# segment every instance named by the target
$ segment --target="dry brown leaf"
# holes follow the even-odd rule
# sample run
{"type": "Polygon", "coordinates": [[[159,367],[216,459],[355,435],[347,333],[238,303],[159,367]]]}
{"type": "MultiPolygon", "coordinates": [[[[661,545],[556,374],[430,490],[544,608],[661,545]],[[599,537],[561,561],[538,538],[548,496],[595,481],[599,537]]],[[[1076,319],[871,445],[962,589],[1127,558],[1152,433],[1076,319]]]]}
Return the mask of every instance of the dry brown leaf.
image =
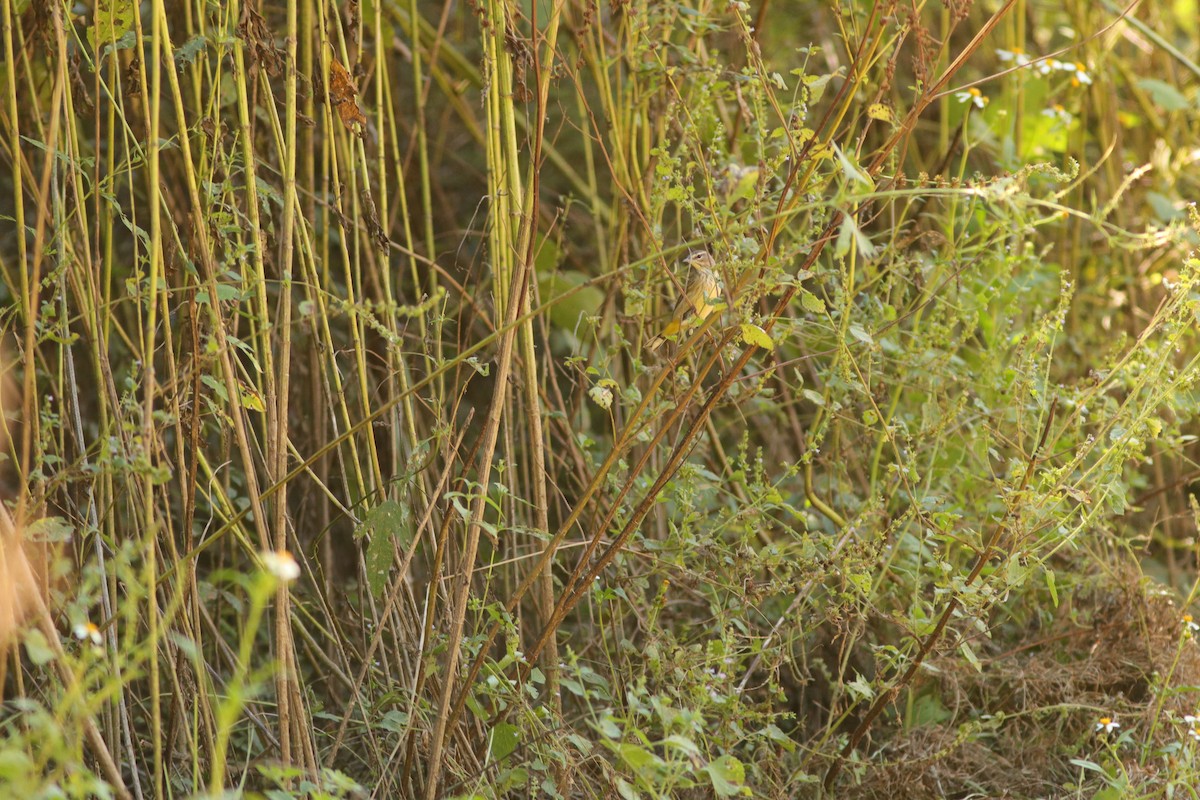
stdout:
{"type": "Polygon", "coordinates": [[[367,122],[366,116],[357,103],[357,89],[350,73],[337,59],[331,57],[328,84],[328,95],[344,125],[350,130],[354,130],[356,124],[365,127],[367,122]]]}

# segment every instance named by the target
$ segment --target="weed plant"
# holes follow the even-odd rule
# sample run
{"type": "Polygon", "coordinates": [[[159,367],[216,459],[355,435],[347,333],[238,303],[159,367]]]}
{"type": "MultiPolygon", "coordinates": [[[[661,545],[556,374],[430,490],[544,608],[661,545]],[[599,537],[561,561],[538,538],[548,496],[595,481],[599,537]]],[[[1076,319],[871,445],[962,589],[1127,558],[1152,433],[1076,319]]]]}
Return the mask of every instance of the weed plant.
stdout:
{"type": "Polygon", "coordinates": [[[1196,3],[874,2],[559,0],[217,2],[0,0],[0,320],[7,375],[0,560],[0,796],[33,798],[136,797],[1195,797],[1200,780],[1200,651],[1196,639],[1197,272],[1200,38],[1196,3]],[[717,310],[649,352],[689,279],[683,258],[701,248],[715,256],[722,284],[717,310]]]}

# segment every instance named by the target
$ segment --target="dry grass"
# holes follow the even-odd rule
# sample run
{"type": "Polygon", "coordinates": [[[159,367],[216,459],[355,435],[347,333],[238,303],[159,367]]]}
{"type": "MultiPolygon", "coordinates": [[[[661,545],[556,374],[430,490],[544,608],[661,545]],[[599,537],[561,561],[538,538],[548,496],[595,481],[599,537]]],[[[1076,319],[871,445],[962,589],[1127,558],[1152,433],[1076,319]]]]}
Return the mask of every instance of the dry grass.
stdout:
{"type": "MultiPolygon", "coordinates": [[[[818,795],[1023,796],[1194,783],[1200,767],[1178,718],[1195,710],[1196,650],[1180,619],[1199,594],[1188,491],[1196,475],[1198,230],[1194,104],[1198,33],[1190,6],[1000,3],[583,2],[102,2],[76,4],[0,0],[0,332],[14,365],[3,480],[16,526],[44,553],[33,580],[0,581],[0,635],[19,582],[39,584],[20,635],[0,646],[3,789],[13,796],[217,796],[228,790],[385,797],[818,795]],[[711,252],[723,282],[723,306],[649,353],[688,280],[686,253],[711,252]],[[270,575],[286,549],[300,565],[294,584],[270,575]],[[1125,739],[1097,739],[1096,720],[1117,714],[1125,739]],[[99,626],[101,644],[72,636],[85,621],[99,626]]],[[[0,579],[20,561],[8,536],[0,579]]]]}

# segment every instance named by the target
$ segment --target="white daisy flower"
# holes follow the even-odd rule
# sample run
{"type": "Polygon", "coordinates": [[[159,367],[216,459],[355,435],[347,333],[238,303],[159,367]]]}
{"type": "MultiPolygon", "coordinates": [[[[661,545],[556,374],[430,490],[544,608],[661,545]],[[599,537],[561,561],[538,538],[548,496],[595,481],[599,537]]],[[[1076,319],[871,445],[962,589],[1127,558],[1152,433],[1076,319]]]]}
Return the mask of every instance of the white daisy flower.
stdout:
{"type": "Polygon", "coordinates": [[[1064,124],[1068,124],[1073,118],[1071,114],[1060,104],[1055,104],[1041,111],[1042,115],[1056,120],[1064,124]]]}
{"type": "Polygon", "coordinates": [[[279,550],[260,553],[265,569],[279,580],[286,583],[293,581],[299,577],[301,573],[300,566],[290,552],[286,550],[279,550]]]}
{"type": "Polygon", "coordinates": [[[1084,86],[1092,84],[1092,78],[1088,73],[1085,65],[1080,62],[1074,62],[1063,67],[1064,71],[1070,72],[1072,85],[1077,86],[1084,86]]]}
{"type": "Polygon", "coordinates": [[[1035,69],[1039,74],[1044,76],[1049,74],[1054,71],[1061,70],[1063,66],[1063,63],[1054,58],[1048,58],[1037,62],[1035,69]]]}
{"type": "Polygon", "coordinates": [[[981,109],[988,105],[989,99],[983,95],[981,91],[976,87],[972,87],[964,91],[958,92],[954,95],[958,101],[962,103],[971,103],[977,108],[981,109]]]}
{"type": "Polygon", "coordinates": [[[998,59],[1003,62],[1014,62],[1019,67],[1023,67],[1029,64],[1030,58],[1018,47],[1013,50],[996,49],[996,54],[998,59]]]}
{"type": "Polygon", "coordinates": [[[90,641],[94,647],[100,647],[103,643],[103,637],[99,628],[93,622],[87,621],[74,625],[73,632],[75,638],[81,641],[90,641]]]}

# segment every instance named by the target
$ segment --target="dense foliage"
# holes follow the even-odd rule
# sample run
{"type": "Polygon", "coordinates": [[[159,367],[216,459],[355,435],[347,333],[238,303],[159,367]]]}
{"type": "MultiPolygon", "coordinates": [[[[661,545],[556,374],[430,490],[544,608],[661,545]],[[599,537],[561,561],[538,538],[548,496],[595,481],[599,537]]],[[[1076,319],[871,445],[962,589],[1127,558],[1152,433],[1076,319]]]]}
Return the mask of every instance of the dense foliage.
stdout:
{"type": "Polygon", "coordinates": [[[9,386],[0,579],[0,794],[27,797],[410,797],[1193,796],[1200,781],[1200,645],[1196,641],[1196,357],[1200,37],[1196,0],[1165,4],[948,0],[946,5],[755,0],[213,2],[0,0],[0,297],[9,386]],[[712,254],[719,287],[696,279],[697,251],[712,254]]]}

